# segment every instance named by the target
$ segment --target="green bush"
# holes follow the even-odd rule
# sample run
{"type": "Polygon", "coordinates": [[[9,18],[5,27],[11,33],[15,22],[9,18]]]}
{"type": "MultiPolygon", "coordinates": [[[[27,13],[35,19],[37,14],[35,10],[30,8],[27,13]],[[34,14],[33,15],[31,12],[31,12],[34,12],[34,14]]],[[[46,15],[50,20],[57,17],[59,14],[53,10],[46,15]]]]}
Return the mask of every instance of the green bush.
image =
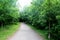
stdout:
{"type": "Polygon", "coordinates": [[[58,25],[51,28],[51,38],[54,38],[54,40],[60,40],[60,25],[58,25]]]}

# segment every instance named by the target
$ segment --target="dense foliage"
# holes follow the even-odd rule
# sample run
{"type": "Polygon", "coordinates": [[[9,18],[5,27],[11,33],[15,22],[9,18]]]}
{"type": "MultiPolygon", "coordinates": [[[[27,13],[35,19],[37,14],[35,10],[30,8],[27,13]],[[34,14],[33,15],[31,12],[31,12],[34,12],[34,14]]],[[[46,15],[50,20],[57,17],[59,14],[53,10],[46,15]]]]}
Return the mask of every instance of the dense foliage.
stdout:
{"type": "Polygon", "coordinates": [[[60,0],[33,0],[33,2],[32,2],[30,7],[25,8],[23,12],[20,12],[20,16],[19,13],[18,8],[16,6],[16,1],[18,0],[0,0],[0,26],[8,24],[14,23],[18,21],[18,19],[20,19],[20,22],[23,22],[28,23],[34,26],[35,28],[43,30],[47,30],[49,35],[48,36],[50,35],[51,37],[51,39],[58,40],[60,40],[60,0]],[[21,18],[19,18],[19,17],[20,17],[21,18]]]}
{"type": "Polygon", "coordinates": [[[9,24],[17,21],[18,17],[18,10],[16,6],[16,0],[0,0],[0,26],[3,25],[9,24]]]}
{"type": "Polygon", "coordinates": [[[27,9],[26,7],[24,11],[20,13],[21,16],[20,21],[22,21],[26,23],[28,23],[34,26],[36,26],[34,27],[40,29],[44,30],[48,30],[48,32],[50,35],[52,39],[56,40],[60,40],[60,0],[32,0],[34,1],[30,4],[33,4],[29,7],[27,9]]]}

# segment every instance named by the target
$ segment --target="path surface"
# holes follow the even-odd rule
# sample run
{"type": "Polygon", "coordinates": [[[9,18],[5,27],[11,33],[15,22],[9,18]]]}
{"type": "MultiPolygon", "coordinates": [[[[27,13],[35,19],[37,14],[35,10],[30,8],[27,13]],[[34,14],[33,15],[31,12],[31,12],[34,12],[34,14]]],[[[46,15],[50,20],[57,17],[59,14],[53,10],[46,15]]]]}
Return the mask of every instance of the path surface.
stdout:
{"type": "Polygon", "coordinates": [[[19,30],[11,37],[7,40],[43,40],[41,36],[40,36],[33,30],[27,25],[23,23],[21,23],[19,30]]]}

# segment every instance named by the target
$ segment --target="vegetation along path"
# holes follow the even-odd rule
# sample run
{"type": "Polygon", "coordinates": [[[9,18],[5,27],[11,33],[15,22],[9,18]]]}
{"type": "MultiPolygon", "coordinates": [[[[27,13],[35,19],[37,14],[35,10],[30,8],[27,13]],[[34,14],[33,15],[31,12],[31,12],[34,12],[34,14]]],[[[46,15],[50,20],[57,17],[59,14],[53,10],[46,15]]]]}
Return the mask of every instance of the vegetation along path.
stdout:
{"type": "Polygon", "coordinates": [[[42,40],[44,39],[40,36],[33,30],[27,25],[25,23],[21,23],[19,30],[11,37],[7,39],[10,40],[42,40]]]}

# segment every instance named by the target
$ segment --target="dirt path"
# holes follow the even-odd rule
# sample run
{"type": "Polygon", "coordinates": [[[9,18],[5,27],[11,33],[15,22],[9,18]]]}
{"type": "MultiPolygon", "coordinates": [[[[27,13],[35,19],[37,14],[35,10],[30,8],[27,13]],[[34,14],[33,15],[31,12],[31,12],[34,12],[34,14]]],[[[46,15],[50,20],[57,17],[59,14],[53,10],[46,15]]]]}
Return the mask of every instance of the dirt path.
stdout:
{"type": "Polygon", "coordinates": [[[23,23],[21,23],[21,25],[19,29],[13,36],[8,39],[9,40],[43,40],[41,36],[40,36],[33,30],[27,25],[23,23]]]}

